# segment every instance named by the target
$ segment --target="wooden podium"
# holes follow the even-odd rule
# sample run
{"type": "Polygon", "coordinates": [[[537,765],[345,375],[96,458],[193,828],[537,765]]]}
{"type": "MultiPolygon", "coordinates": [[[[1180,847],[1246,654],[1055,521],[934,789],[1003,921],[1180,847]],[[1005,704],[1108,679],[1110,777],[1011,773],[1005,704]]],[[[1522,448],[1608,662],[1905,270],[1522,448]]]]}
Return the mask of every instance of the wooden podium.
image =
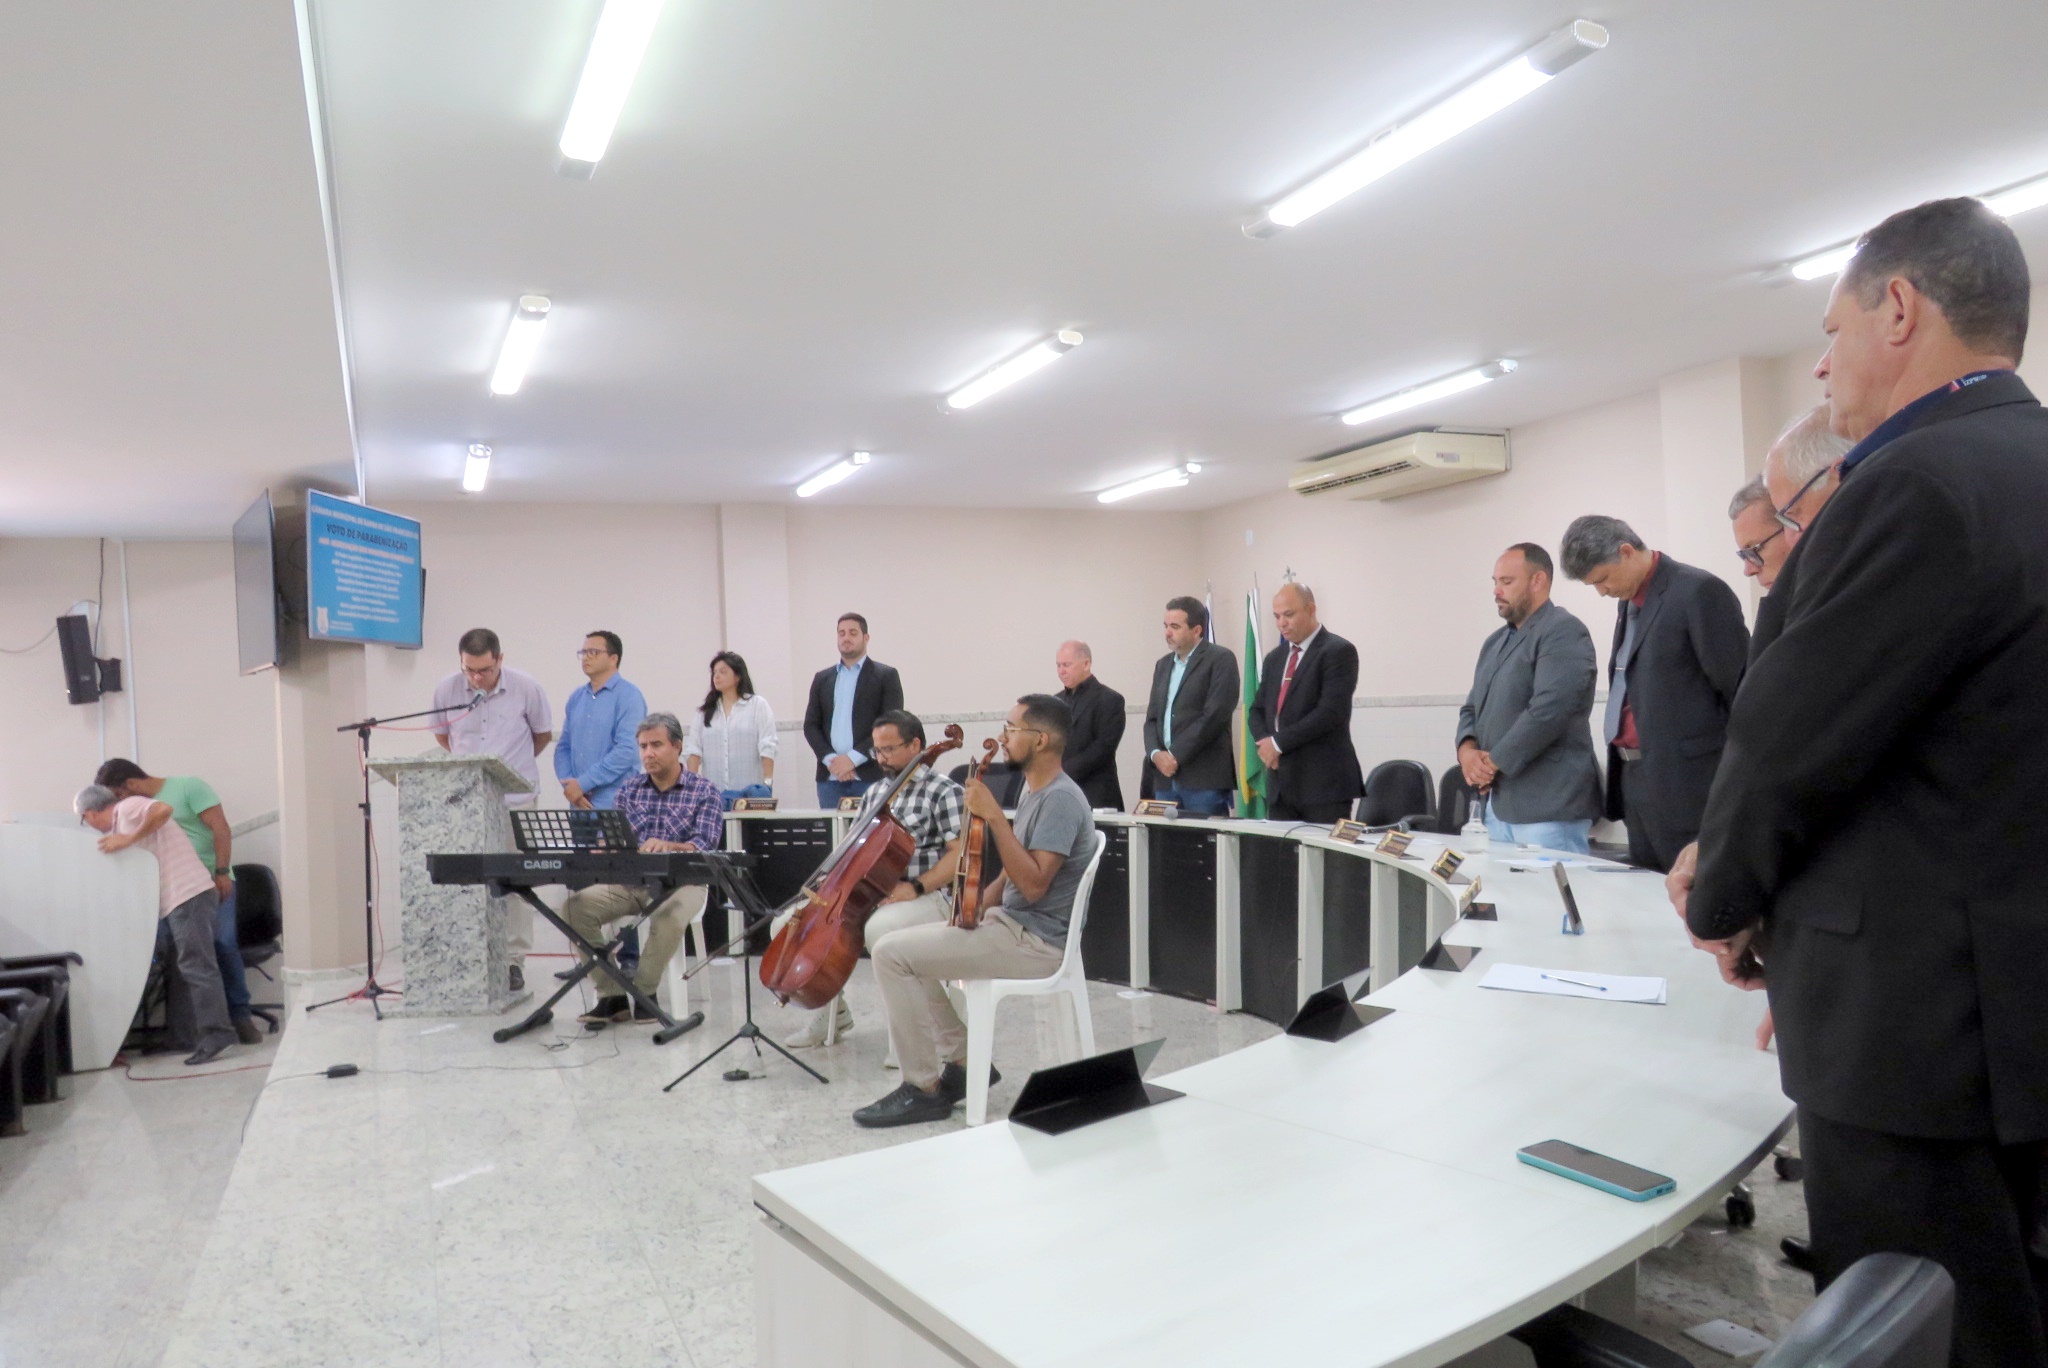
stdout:
{"type": "Polygon", "coordinates": [[[370,770],[397,787],[400,849],[400,929],[403,959],[403,994],[389,1011],[406,1016],[496,1015],[531,994],[510,992],[506,921],[509,899],[492,897],[483,887],[436,885],[429,880],[427,854],[500,852],[514,849],[505,794],[530,792],[532,785],[494,756],[456,756],[437,751],[410,758],[372,760],[370,770]]]}

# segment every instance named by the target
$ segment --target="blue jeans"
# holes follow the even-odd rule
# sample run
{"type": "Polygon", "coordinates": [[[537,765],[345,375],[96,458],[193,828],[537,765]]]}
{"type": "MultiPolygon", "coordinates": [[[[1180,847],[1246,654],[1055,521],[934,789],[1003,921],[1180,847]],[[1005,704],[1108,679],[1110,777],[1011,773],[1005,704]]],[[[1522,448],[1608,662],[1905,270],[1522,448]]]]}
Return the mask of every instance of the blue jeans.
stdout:
{"type": "MultiPolygon", "coordinates": [[[[251,1016],[251,997],[247,984],[245,967],[239,946],[235,892],[233,888],[220,902],[216,913],[214,948],[230,1019],[239,1020],[251,1016]]],[[[176,959],[168,921],[159,919],[157,940],[159,951],[176,959]]]]}
{"type": "Polygon", "coordinates": [[[1490,840],[1537,846],[1552,850],[1589,855],[1590,820],[1525,823],[1506,823],[1495,817],[1490,799],[1486,804],[1484,816],[1490,840]]]}
{"type": "Polygon", "coordinates": [[[1184,814],[1202,816],[1229,816],[1234,792],[1230,789],[1183,789],[1170,780],[1155,781],[1153,796],[1156,800],[1176,802],[1184,814]]]}
{"type": "Polygon", "coordinates": [[[740,798],[756,799],[764,799],[772,797],[772,787],[766,783],[757,783],[740,788],[721,790],[725,809],[729,812],[740,798]]]}
{"type": "Polygon", "coordinates": [[[827,810],[836,810],[841,800],[847,797],[862,797],[875,781],[858,779],[848,781],[841,781],[829,779],[815,781],[819,806],[827,810]]]}

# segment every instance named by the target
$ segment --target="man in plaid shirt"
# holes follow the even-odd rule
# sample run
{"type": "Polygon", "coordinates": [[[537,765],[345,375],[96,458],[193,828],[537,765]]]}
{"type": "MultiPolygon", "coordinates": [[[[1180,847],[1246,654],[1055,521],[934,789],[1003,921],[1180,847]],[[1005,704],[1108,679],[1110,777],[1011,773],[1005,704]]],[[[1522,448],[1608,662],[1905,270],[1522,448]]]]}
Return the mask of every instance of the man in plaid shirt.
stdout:
{"type": "MultiPolygon", "coordinates": [[[[869,918],[864,929],[865,943],[870,949],[884,936],[903,927],[947,921],[951,908],[949,889],[958,863],[964,818],[963,787],[928,767],[921,767],[897,793],[890,807],[894,816],[911,834],[916,845],[903,879],[869,918]]],[[[874,723],[870,753],[885,771],[885,780],[869,788],[859,813],[864,818],[876,808],[896,777],[916,762],[927,744],[921,721],[908,711],[897,709],[883,712],[874,723]]],[[[852,1028],[853,1018],[843,994],[830,1007],[819,1010],[784,1042],[792,1048],[816,1047],[852,1028]]],[[[887,1065],[894,1066],[893,1050],[887,1065]]]]}
{"type": "MultiPolygon", "coordinates": [[[[647,715],[637,727],[636,740],[644,772],[628,777],[616,790],[614,806],[625,814],[643,852],[658,853],[715,850],[721,845],[724,831],[722,793],[711,781],[682,767],[683,727],[673,714],[658,712],[647,715]]],[[[652,917],[638,967],[633,976],[634,986],[651,1000],[688,924],[699,914],[707,894],[703,885],[678,888],[652,917]]],[[[652,900],[646,889],[616,885],[598,885],[573,892],[563,905],[562,916],[585,940],[602,945],[607,923],[640,916],[652,900]]],[[[605,993],[604,988],[621,986],[609,962],[601,959],[592,981],[604,980],[597,1002],[579,1020],[592,1024],[616,1021],[651,1022],[658,1019],[638,1008],[625,992],[605,993]]]]}

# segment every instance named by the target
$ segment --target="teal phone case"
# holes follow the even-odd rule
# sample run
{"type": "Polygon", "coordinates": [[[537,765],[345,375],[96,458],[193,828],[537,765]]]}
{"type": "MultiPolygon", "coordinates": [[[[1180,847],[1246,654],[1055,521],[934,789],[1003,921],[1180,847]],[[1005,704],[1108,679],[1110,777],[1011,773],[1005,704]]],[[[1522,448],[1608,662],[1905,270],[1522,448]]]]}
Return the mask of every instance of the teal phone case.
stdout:
{"type": "Polygon", "coordinates": [[[1628,1200],[1640,1202],[1647,1201],[1675,1190],[1675,1180],[1666,1178],[1658,1186],[1643,1192],[1632,1191],[1604,1181],[1579,1171],[1567,1168],[1523,1151],[1517,1151],[1517,1157],[1524,1163],[1628,1200]]]}

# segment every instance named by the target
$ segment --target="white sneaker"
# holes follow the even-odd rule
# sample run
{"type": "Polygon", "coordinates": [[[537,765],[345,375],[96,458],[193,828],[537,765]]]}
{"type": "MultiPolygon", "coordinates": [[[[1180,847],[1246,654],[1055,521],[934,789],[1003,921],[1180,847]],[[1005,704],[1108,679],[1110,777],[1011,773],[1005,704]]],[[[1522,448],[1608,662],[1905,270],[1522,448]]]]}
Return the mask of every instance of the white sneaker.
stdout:
{"type": "Polygon", "coordinates": [[[822,1047],[826,1041],[829,1013],[837,1012],[837,1034],[843,1037],[852,1029],[853,1019],[850,1009],[843,998],[838,998],[832,1007],[815,1011],[805,1025],[785,1038],[784,1045],[793,1049],[822,1047]]]}

